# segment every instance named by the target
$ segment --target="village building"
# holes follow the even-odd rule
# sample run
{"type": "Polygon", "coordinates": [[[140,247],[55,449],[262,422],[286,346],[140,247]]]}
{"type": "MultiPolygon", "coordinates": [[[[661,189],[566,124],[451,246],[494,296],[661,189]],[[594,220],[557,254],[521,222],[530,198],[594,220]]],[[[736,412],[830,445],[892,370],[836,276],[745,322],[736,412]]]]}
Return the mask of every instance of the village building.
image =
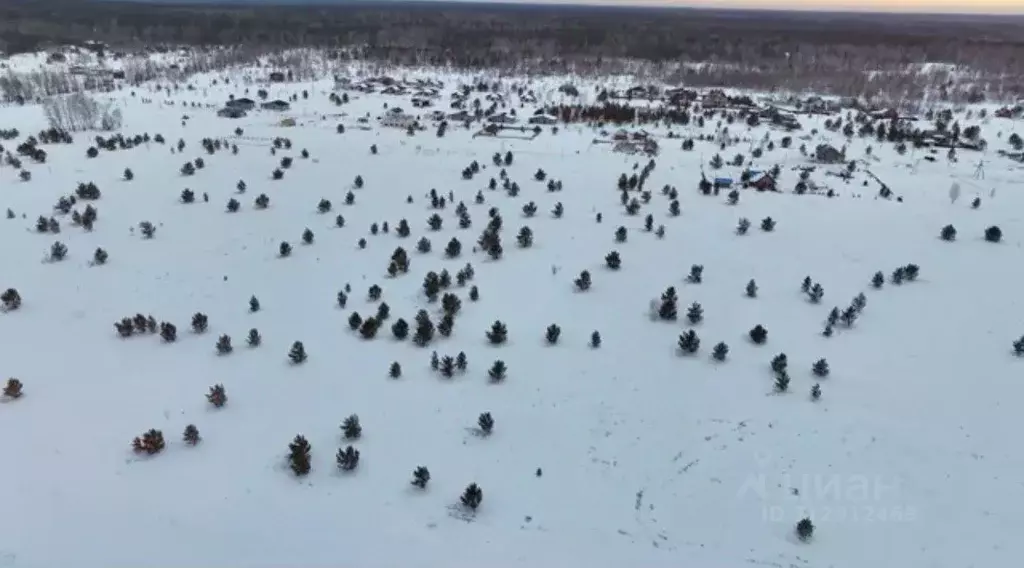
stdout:
{"type": "Polygon", "coordinates": [[[261,104],[261,108],[265,110],[277,111],[278,112],[286,111],[290,109],[290,104],[282,100],[279,99],[261,104]]]}

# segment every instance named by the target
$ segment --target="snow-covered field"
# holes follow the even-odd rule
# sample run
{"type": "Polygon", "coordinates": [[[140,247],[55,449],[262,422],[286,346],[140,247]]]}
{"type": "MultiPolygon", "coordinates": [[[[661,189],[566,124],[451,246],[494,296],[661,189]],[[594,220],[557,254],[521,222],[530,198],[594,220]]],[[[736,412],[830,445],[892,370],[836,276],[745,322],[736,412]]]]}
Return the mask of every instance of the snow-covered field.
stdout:
{"type": "MultiPolygon", "coordinates": [[[[0,375],[21,380],[25,395],[0,403],[0,566],[24,568],[133,566],[466,567],[470,566],[715,567],[1011,567],[1024,553],[1024,459],[1017,443],[1024,364],[1010,349],[1024,331],[1024,304],[1020,292],[1024,200],[1022,171],[994,154],[1015,126],[998,118],[982,123],[990,154],[961,153],[959,163],[921,161],[924,150],[897,156],[891,145],[829,132],[763,154],[755,169],[781,165],[781,194],[742,190],[738,204],[697,192],[701,164],[720,149],[702,141],[689,153],[666,138],[646,186],[654,195],[635,217],[625,214],[615,182],[648,162],[591,143],[596,131],[576,124],[529,141],[479,137],[455,124],[446,133],[356,128],[355,117],[382,114],[384,102],[409,108],[409,99],[366,94],[339,108],[327,100],[328,83],[273,85],[270,99],[310,89],[289,113],[255,112],[237,122],[214,115],[232,89],[196,81],[198,90],[177,92],[170,100],[211,103],[215,108],[165,107],[163,94],[118,92],[125,135],[161,133],[167,141],[85,157],[95,133],[77,133],[72,145],[46,145],[46,164],[23,160],[32,180],[0,166],[0,207],[16,215],[0,222],[0,289],[17,288],[23,300],[20,309],[0,314],[0,375]],[[803,158],[796,147],[831,139],[857,159],[874,145],[871,167],[904,201],[877,199],[878,186],[858,170],[849,184],[818,169],[810,178],[839,192],[836,198],[792,193],[803,158]],[[442,302],[427,302],[421,285],[428,271],[457,273],[469,262],[476,272],[472,282],[448,289],[463,301],[451,335],[421,347],[393,338],[390,325],[425,309],[438,324],[442,302]],[[84,181],[103,191],[93,232],[58,214],[60,234],[37,234],[35,220],[84,181]],[[176,343],[147,334],[121,339],[111,324],[138,312],[178,326],[176,343]],[[349,329],[350,315],[372,316],[380,303],[366,299],[369,287],[379,285],[392,314],[372,341],[349,329]],[[501,260],[473,251],[493,206],[503,219],[501,260]],[[522,187],[517,198],[488,188],[494,152],[515,154],[507,175],[522,187]],[[300,433],[312,445],[312,471],[298,478],[287,467],[288,444],[300,433]],[[843,309],[861,292],[868,301],[859,320],[821,335],[831,307],[843,309]],[[648,304],[672,285],[679,295],[679,321],[651,321],[648,304]],[[167,447],[152,457],[132,452],[131,440],[153,427],[163,432],[167,447]],[[468,368],[447,380],[429,366],[432,353],[467,356],[468,368]],[[769,361],[780,352],[788,355],[789,390],[779,393],[769,361]],[[396,246],[409,252],[410,272],[391,278],[386,270],[396,246]],[[334,454],[350,444],[361,452],[358,468],[341,473],[334,454]],[[475,481],[484,493],[475,513],[458,505],[464,488],[475,481]],[[691,327],[702,340],[697,354],[681,355],[677,337],[691,327]],[[910,262],[921,267],[916,281],[892,285],[889,273],[910,262]],[[357,413],[364,431],[356,441],[344,441],[339,424],[357,413]],[[507,323],[509,341],[494,347],[484,336],[496,319],[507,323]],[[810,302],[800,286],[807,275],[825,289],[820,305],[810,302]],[[205,153],[203,137],[225,138],[240,149],[205,153]],[[215,409],[205,397],[214,384],[224,384],[229,402],[215,409]],[[814,538],[797,540],[793,527],[803,517],[814,519],[814,538]],[[663,186],[677,187],[682,213],[671,217],[663,186]],[[409,484],[416,466],[429,467],[430,481],[423,491],[409,484]],[[433,188],[456,201],[436,212],[425,195],[433,188]],[[61,262],[44,261],[55,239],[67,244],[68,256],[61,262]],[[507,379],[494,385],[487,374],[496,359],[507,363],[507,379]],[[293,365],[287,356],[294,341],[303,341],[309,360],[293,365]],[[560,193],[533,179],[538,167],[564,184],[560,193]],[[196,424],[203,440],[193,447],[181,441],[185,425],[196,424]],[[189,178],[178,173],[184,162],[202,157],[206,166],[189,178]],[[685,314],[693,301],[702,304],[705,320],[692,326],[685,314]],[[520,249],[515,237],[523,225],[534,232],[534,246],[520,249]],[[234,352],[218,356],[214,344],[223,333],[233,338],[234,352]],[[768,330],[767,342],[756,346],[747,334],[758,323],[768,330]],[[189,330],[195,312],[210,316],[205,334],[189,330]],[[295,158],[280,181],[270,177],[283,156],[295,158]],[[811,373],[812,364],[824,357],[832,370],[825,379],[811,373]],[[484,411],[495,419],[488,437],[475,430],[484,411]],[[590,290],[577,291],[574,281],[584,269],[593,276],[590,290]],[[473,226],[460,229],[457,202],[465,202],[473,226]],[[464,244],[460,258],[444,257],[453,236],[464,244]],[[691,265],[704,265],[702,284],[686,282],[691,265]],[[289,138],[293,147],[270,154],[273,137],[289,138]],[[982,239],[992,224],[1004,231],[999,244],[982,239]],[[550,323],[562,327],[557,345],[544,341],[550,323]],[[719,341],[730,346],[725,362],[710,357],[719,341]],[[245,345],[250,327],[263,334],[261,347],[245,345]],[[482,170],[469,181],[460,172],[476,159],[482,170]],[[106,265],[91,265],[97,246],[110,253],[106,265]],[[959,231],[952,243],[938,238],[947,223],[959,231]],[[621,270],[606,268],[605,255],[620,253],[621,270]],[[141,238],[140,221],[156,225],[153,239],[141,238]],[[754,224],[743,237],[734,229],[742,216],[754,224]],[[401,218],[412,228],[408,239],[395,235],[401,218]],[[643,230],[647,213],[665,237],[643,230]],[[386,222],[391,232],[371,235],[370,224],[386,222]],[[265,211],[252,206],[261,192],[271,199],[265,211]],[[426,221],[437,212],[443,228],[430,232],[426,221]],[[275,126],[283,115],[297,118],[295,128],[275,126]],[[532,200],[539,213],[527,219],[521,207],[532,200]],[[416,251],[421,236],[432,241],[431,253],[416,251]],[[877,270],[887,275],[880,290],[870,285],[877,270]],[[294,245],[290,257],[278,257],[282,240],[294,245]],[[948,190],[955,181],[964,189],[953,204],[948,190]],[[179,200],[185,188],[195,191],[195,204],[179,200]],[[759,227],[769,215],[778,225],[769,233],[759,227]],[[755,299],[744,294],[751,278],[759,288],[755,299]],[[401,364],[401,378],[388,377],[392,361],[401,364]],[[231,197],[242,203],[236,214],[224,209],[231,197]],[[320,199],[331,200],[332,212],[318,213],[320,199]],[[627,228],[627,242],[615,242],[617,227],[627,228]],[[561,219],[549,213],[558,201],[565,207],[561,219]],[[351,284],[345,309],[336,297],[351,284]]],[[[47,126],[39,106],[0,108],[0,127],[22,130],[6,149],[47,126]]],[[[767,130],[736,123],[733,132],[757,141],[767,130]]],[[[750,151],[746,143],[721,152],[724,159],[750,151]]],[[[714,175],[740,176],[729,166],[714,175]]]]}

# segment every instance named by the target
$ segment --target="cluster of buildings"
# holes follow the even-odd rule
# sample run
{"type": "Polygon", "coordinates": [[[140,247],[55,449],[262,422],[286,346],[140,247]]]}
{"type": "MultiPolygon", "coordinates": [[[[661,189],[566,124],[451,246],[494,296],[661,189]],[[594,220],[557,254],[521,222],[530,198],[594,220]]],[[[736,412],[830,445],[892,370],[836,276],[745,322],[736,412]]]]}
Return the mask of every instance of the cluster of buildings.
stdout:
{"type": "MultiPolygon", "coordinates": [[[[255,109],[257,105],[256,101],[248,98],[232,98],[225,103],[224,107],[217,111],[217,115],[221,117],[235,119],[245,117],[247,113],[255,109]]],[[[270,111],[281,112],[290,110],[290,104],[282,100],[278,99],[276,100],[264,102],[259,104],[259,108],[270,111]]]]}

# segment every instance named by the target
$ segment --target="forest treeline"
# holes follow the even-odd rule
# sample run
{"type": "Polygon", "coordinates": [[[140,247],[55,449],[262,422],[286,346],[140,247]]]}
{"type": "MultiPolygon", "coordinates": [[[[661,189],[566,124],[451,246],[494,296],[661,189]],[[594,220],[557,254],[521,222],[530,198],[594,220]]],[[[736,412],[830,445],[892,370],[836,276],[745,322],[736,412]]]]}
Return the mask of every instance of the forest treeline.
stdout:
{"type": "Polygon", "coordinates": [[[258,46],[264,48],[307,46],[336,47],[359,46],[359,56],[397,64],[447,64],[470,68],[492,67],[540,72],[595,68],[612,60],[635,59],[673,68],[677,79],[697,84],[720,84],[741,87],[765,87],[773,82],[792,88],[818,88],[849,93],[870,91],[880,79],[864,71],[892,72],[880,78],[887,83],[906,79],[905,66],[925,62],[940,62],[972,68],[979,86],[999,76],[998,91],[1024,94],[1023,18],[1005,18],[743,12],[673,9],[468,4],[464,3],[349,2],[339,5],[180,5],[72,0],[6,0],[0,3],[0,49],[10,53],[36,50],[47,45],[97,40],[128,49],[166,44],[258,46]]]}

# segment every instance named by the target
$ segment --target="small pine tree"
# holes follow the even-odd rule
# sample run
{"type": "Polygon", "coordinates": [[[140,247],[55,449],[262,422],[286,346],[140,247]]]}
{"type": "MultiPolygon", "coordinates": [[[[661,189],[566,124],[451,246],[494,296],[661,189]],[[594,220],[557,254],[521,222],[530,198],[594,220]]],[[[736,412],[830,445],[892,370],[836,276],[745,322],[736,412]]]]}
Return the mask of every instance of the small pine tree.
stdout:
{"type": "Polygon", "coordinates": [[[997,226],[990,226],[985,230],[984,237],[986,241],[996,243],[1000,242],[1002,238],[1002,233],[1001,229],[997,226]]]}
{"type": "Polygon", "coordinates": [[[726,343],[720,342],[714,346],[712,353],[712,357],[717,361],[721,362],[725,361],[728,355],[729,349],[726,343]]]}
{"type": "Polygon", "coordinates": [[[482,435],[487,436],[491,434],[493,430],[494,424],[493,418],[489,412],[485,412],[479,415],[477,425],[478,423],[479,431],[482,435]]]}
{"type": "Polygon", "coordinates": [[[703,272],[704,268],[703,265],[692,265],[689,274],[687,278],[687,282],[694,284],[701,284],[703,280],[703,272]]]}
{"type": "Polygon", "coordinates": [[[185,443],[191,446],[195,446],[201,441],[201,437],[197,427],[193,424],[189,424],[184,429],[182,437],[185,443]]]}
{"type": "Polygon", "coordinates": [[[507,340],[507,334],[508,334],[506,325],[500,321],[495,321],[492,325],[491,329],[485,334],[490,343],[494,345],[499,345],[504,344],[507,340]]]}
{"type": "Polygon", "coordinates": [[[819,383],[812,386],[810,393],[812,400],[816,401],[820,399],[821,393],[821,389],[819,383]]]}
{"type": "MultiPolygon", "coordinates": [[[[483,496],[482,489],[475,483],[471,483],[464,491],[460,498],[461,505],[475,512],[482,502],[483,496]]],[[[507,157],[505,161],[510,161],[507,157]]],[[[511,154],[506,155],[510,156],[511,154]]]]}
{"type": "Polygon", "coordinates": [[[408,335],[409,330],[409,326],[407,322],[403,319],[399,318],[392,326],[391,329],[393,336],[400,341],[405,339],[408,335]]]}
{"type": "Polygon", "coordinates": [[[361,438],[362,430],[359,418],[357,415],[353,414],[346,418],[344,420],[341,426],[345,440],[355,440],[361,438]]]}
{"type": "Polygon", "coordinates": [[[492,382],[500,382],[505,379],[507,372],[507,368],[504,362],[500,360],[496,360],[488,372],[488,374],[492,382]]]}
{"type": "Polygon", "coordinates": [[[452,378],[455,373],[455,368],[456,368],[454,359],[450,356],[447,355],[440,359],[439,371],[442,376],[446,378],[452,378]]]}
{"type": "Polygon", "coordinates": [[[703,309],[700,303],[694,302],[688,309],[687,314],[687,318],[690,322],[690,323],[695,325],[699,323],[703,320],[703,309]]]}
{"type": "Polygon", "coordinates": [[[397,379],[401,377],[402,372],[401,365],[397,362],[392,362],[389,368],[389,377],[393,379],[397,379]]]}
{"type": "Polygon", "coordinates": [[[411,483],[414,486],[424,490],[430,479],[430,474],[428,469],[424,466],[418,466],[413,473],[413,479],[411,483]]]}
{"type": "Polygon", "coordinates": [[[1015,356],[1024,356],[1024,336],[1021,336],[1018,340],[1014,341],[1012,345],[1015,356]]]}
{"type": "Polygon", "coordinates": [[[741,218],[738,222],[736,229],[736,233],[741,236],[747,234],[751,224],[750,220],[746,218],[741,218]]]}
{"type": "Polygon", "coordinates": [[[8,378],[4,387],[2,393],[5,398],[12,399],[17,399],[23,396],[23,384],[18,378],[8,378]]]}
{"type": "Polygon", "coordinates": [[[756,344],[760,345],[765,343],[767,338],[767,330],[761,325],[759,324],[750,330],[749,335],[752,341],[756,344]]]}
{"type": "Polygon", "coordinates": [[[362,318],[357,312],[353,312],[350,316],[348,320],[348,324],[351,330],[354,331],[358,330],[363,322],[362,318]]]}
{"type": "Polygon", "coordinates": [[[906,281],[915,281],[919,274],[920,269],[918,265],[911,263],[904,266],[904,273],[906,281]]]}
{"type": "Polygon", "coordinates": [[[694,330],[688,330],[679,336],[678,341],[678,347],[683,354],[691,355],[696,353],[699,350],[700,342],[699,338],[694,330]]]}
{"type": "Polygon", "coordinates": [[[619,270],[621,266],[621,259],[619,253],[616,251],[611,251],[605,258],[606,265],[609,269],[614,270],[619,270]]]}
{"type": "Polygon", "coordinates": [[[591,348],[597,349],[601,346],[602,340],[601,336],[599,332],[595,330],[591,335],[590,344],[591,348]]]}
{"type": "Polygon", "coordinates": [[[874,274],[871,281],[871,285],[876,289],[879,289],[883,287],[885,280],[883,273],[880,271],[874,274]]]}
{"type": "Polygon", "coordinates": [[[291,255],[292,249],[291,245],[287,242],[281,242],[279,246],[279,257],[285,258],[291,255]]]}
{"type": "Polygon", "coordinates": [[[824,293],[823,287],[818,283],[814,283],[813,285],[807,293],[810,302],[815,304],[819,303],[823,297],[824,293]]]}
{"type": "Polygon", "coordinates": [[[771,217],[765,217],[761,223],[761,227],[762,231],[766,232],[770,232],[774,230],[776,223],[771,217]]]}
{"type": "Polygon", "coordinates": [[[256,328],[251,328],[248,333],[247,340],[247,344],[251,347],[256,347],[261,346],[262,338],[259,332],[256,328]]]}
{"type": "Polygon", "coordinates": [[[311,469],[311,447],[307,440],[301,435],[297,435],[289,445],[289,457],[290,467],[296,476],[303,476],[308,474],[311,469]]]}
{"type": "Polygon", "coordinates": [[[815,528],[810,518],[802,518],[797,524],[795,529],[797,535],[800,540],[805,542],[811,539],[815,528]]]}
{"type": "Polygon", "coordinates": [[[813,364],[812,369],[813,374],[819,377],[827,377],[830,371],[829,366],[825,358],[823,358],[818,360],[813,364]]]}
{"type": "Polygon", "coordinates": [[[809,294],[813,283],[810,276],[806,276],[801,284],[801,291],[806,294],[809,294]]]}
{"type": "Polygon", "coordinates": [[[308,357],[303,344],[301,341],[295,341],[293,344],[289,353],[289,358],[293,364],[300,364],[305,362],[308,357]]]}
{"type": "Polygon", "coordinates": [[[309,228],[305,228],[301,236],[301,238],[303,243],[309,245],[314,242],[314,234],[309,228]]]}
{"type": "Polygon", "coordinates": [[[779,353],[772,359],[771,364],[771,369],[776,373],[780,373],[786,371],[788,367],[788,359],[786,353],[779,353]]]}
{"type": "Polygon", "coordinates": [[[785,370],[781,372],[776,374],[775,379],[774,386],[777,392],[786,392],[788,389],[790,381],[790,378],[785,370]]]}
{"type": "Polygon", "coordinates": [[[198,334],[203,333],[207,330],[208,326],[208,318],[204,313],[198,312],[193,315],[191,325],[193,332],[198,334]]]}
{"type": "Polygon", "coordinates": [[[252,295],[249,301],[249,311],[252,313],[258,312],[261,308],[260,303],[256,296],[252,295]]]}
{"type": "Polygon", "coordinates": [[[219,337],[216,343],[216,350],[219,355],[226,355],[231,353],[233,349],[230,336],[226,334],[219,337]]]}
{"type": "Polygon", "coordinates": [[[957,231],[953,225],[947,225],[941,229],[940,234],[940,239],[947,241],[953,241],[956,239],[957,231]]]}
{"type": "Polygon", "coordinates": [[[747,284],[745,290],[746,296],[750,298],[756,298],[757,296],[758,288],[754,279],[751,279],[747,284]]]}
{"type": "Polygon", "coordinates": [[[209,393],[206,395],[208,400],[214,407],[219,408],[223,407],[227,401],[227,396],[223,384],[217,384],[209,388],[209,393]]]}
{"type": "Polygon", "coordinates": [[[339,449],[336,455],[336,461],[339,468],[343,471],[348,472],[354,470],[358,465],[360,456],[360,452],[350,445],[343,449],[339,449]]]}
{"type": "Polygon", "coordinates": [[[557,344],[560,337],[561,330],[559,326],[555,324],[551,324],[551,325],[547,327],[545,334],[546,342],[552,345],[557,344]]]}
{"type": "Polygon", "coordinates": [[[582,291],[586,291],[590,289],[592,282],[590,273],[586,270],[582,270],[578,278],[574,282],[578,290],[582,291]]]}

